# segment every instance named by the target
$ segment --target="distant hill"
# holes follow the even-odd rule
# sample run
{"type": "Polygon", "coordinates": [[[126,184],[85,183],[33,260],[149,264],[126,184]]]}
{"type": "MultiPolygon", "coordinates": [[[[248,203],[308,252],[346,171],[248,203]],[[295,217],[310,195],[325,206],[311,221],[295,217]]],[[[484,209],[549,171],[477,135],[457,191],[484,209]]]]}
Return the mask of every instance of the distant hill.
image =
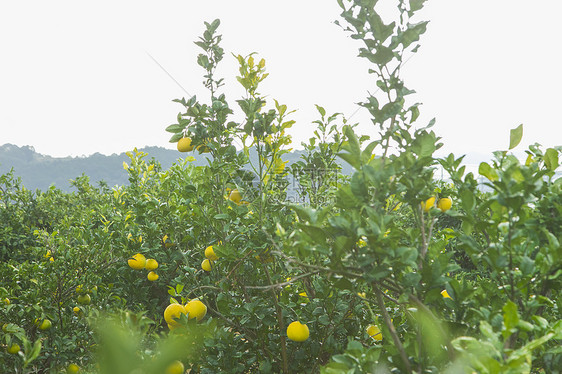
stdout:
{"type": "MultiPolygon", "coordinates": [[[[123,162],[128,162],[129,158],[125,153],[113,154],[108,156],[97,153],[87,157],[68,157],[58,158],[40,154],[35,151],[33,147],[27,146],[18,147],[12,144],[5,144],[0,147],[0,175],[7,173],[13,168],[15,175],[21,177],[24,186],[31,190],[39,189],[44,191],[52,185],[64,191],[72,191],[69,181],[84,174],[88,176],[93,185],[100,181],[105,181],[109,186],[122,185],[128,184],[128,174],[123,168],[123,162]]],[[[174,150],[167,149],[160,147],[146,147],[138,150],[148,153],[147,160],[153,158],[161,164],[163,169],[167,169],[183,155],[174,150]]],[[[304,151],[297,150],[284,155],[283,159],[291,163],[299,160],[304,151]]],[[[195,165],[207,165],[206,157],[193,152],[189,154],[196,158],[195,165]]],[[[342,165],[344,173],[348,174],[352,171],[348,165],[342,165]]]]}
{"type": "MultiPolygon", "coordinates": [[[[128,174],[123,168],[123,162],[128,162],[129,158],[124,152],[119,154],[105,155],[97,153],[87,157],[65,157],[59,158],[37,153],[32,146],[24,146],[20,147],[12,144],[5,144],[0,147],[0,175],[7,173],[13,168],[16,176],[21,177],[24,186],[31,190],[39,189],[45,191],[52,185],[64,191],[72,191],[70,181],[84,174],[90,178],[90,182],[95,185],[100,181],[106,182],[109,186],[122,185],[128,184],[128,174]]],[[[150,146],[138,149],[148,154],[146,160],[155,159],[161,164],[164,171],[179,159],[185,156],[177,151],[155,146],[150,146]]],[[[467,166],[467,172],[473,172],[478,178],[478,166],[480,162],[490,160],[492,156],[474,152],[466,155],[462,163],[467,166]]],[[[298,161],[305,152],[301,150],[296,150],[284,155],[283,159],[291,163],[298,161]]],[[[194,152],[189,154],[197,159],[192,163],[199,165],[207,165],[206,156],[194,152]]],[[[351,175],[352,169],[348,164],[338,159],[343,174],[351,175]]],[[[438,178],[448,179],[441,167],[437,167],[435,175],[438,178]]],[[[523,151],[516,155],[524,161],[526,156],[523,151]]],[[[255,160],[255,153],[251,152],[251,158],[255,160]]],[[[562,171],[558,171],[557,177],[562,176],[562,171]]]]}

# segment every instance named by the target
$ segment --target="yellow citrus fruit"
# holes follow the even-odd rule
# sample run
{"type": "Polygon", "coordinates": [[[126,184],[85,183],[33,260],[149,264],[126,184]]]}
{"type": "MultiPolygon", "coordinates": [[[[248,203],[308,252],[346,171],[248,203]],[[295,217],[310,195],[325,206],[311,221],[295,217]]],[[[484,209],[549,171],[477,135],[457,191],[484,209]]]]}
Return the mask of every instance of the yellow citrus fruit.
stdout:
{"type": "Polygon", "coordinates": [[[306,324],[302,324],[298,321],[293,321],[287,328],[287,334],[288,338],[294,341],[298,342],[302,342],[308,339],[309,337],[309,329],[307,325],[306,324]]]}
{"type": "Polygon", "coordinates": [[[86,294],[78,296],[77,300],[79,304],[85,305],[89,305],[91,302],[91,298],[89,294],[86,294]]]}
{"type": "Polygon", "coordinates": [[[188,314],[188,318],[191,319],[196,318],[198,322],[199,321],[205,316],[207,312],[207,308],[205,304],[200,301],[196,299],[190,301],[185,305],[185,309],[188,314]]]}
{"type": "Polygon", "coordinates": [[[148,273],[147,278],[150,281],[155,281],[159,278],[158,274],[153,271],[152,271],[148,273]]]}
{"type": "Polygon", "coordinates": [[[157,269],[158,267],[158,262],[154,259],[148,259],[147,261],[146,259],[145,267],[146,269],[151,271],[157,269]]]}
{"type": "Polygon", "coordinates": [[[48,319],[44,319],[40,325],[39,324],[39,329],[43,331],[49,330],[51,328],[52,324],[50,320],[48,319]]]}
{"type": "Polygon", "coordinates": [[[205,250],[205,252],[204,253],[206,258],[212,261],[214,261],[218,260],[218,256],[216,255],[212,246],[208,246],[205,250]]]}
{"type": "Polygon", "coordinates": [[[183,137],[185,138],[182,138],[178,141],[177,146],[178,151],[183,152],[191,152],[193,149],[194,148],[192,144],[191,138],[187,137],[183,137]]]}
{"type": "Polygon", "coordinates": [[[184,366],[182,362],[177,360],[168,366],[165,373],[168,374],[184,374],[185,370],[184,366]]]}
{"type": "Polygon", "coordinates": [[[447,211],[447,210],[451,209],[452,205],[452,200],[449,198],[442,198],[438,201],[437,205],[437,209],[438,208],[443,212],[447,211]]]}
{"type": "Polygon", "coordinates": [[[187,314],[187,313],[184,306],[180,304],[171,304],[165,309],[164,314],[164,318],[166,322],[170,325],[175,327],[180,325],[179,324],[179,323],[175,320],[180,318],[181,314],[187,314]]]}
{"type": "Polygon", "coordinates": [[[201,268],[205,271],[209,272],[211,271],[212,263],[209,259],[205,259],[201,264],[201,268]]]}
{"type": "Polygon", "coordinates": [[[49,260],[50,262],[54,262],[55,261],[53,257],[50,257],[49,260]]]}
{"type": "Polygon", "coordinates": [[[73,309],[73,313],[75,314],[79,314],[81,311],[82,310],[78,307],[76,305],[73,309]]]}
{"type": "Polygon", "coordinates": [[[11,354],[16,354],[20,351],[20,347],[19,345],[14,343],[7,349],[7,352],[11,354]]]}
{"type": "Polygon", "coordinates": [[[435,197],[432,197],[430,198],[424,202],[421,203],[422,208],[425,212],[429,212],[429,211],[434,205],[435,201],[435,197]]]}
{"type": "Polygon", "coordinates": [[[441,294],[443,297],[444,298],[450,298],[452,299],[448,293],[447,290],[443,290],[442,289],[441,294]]]}
{"type": "Polygon", "coordinates": [[[382,339],[382,333],[379,327],[375,325],[369,325],[366,330],[367,334],[372,338],[377,341],[381,341],[382,339]]]}
{"type": "Polygon", "coordinates": [[[66,371],[67,371],[68,374],[75,374],[80,372],[80,367],[78,365],[74,364],[69,364],[66,371]]]}
{"type": "Polygon", "coordinates": [[[237,189],[235,189],[230,192],[229,197],[230,200],[239,205],[242,198],[242,196],[240,193],[237,189]]]}
{"type": "Polygon", "coordinates": [[[146,260],[145,256],[139,253],[138,253],[128,260],[128,265],[132,268],[138,270],[143,269],[145,268],[146,260]]]}

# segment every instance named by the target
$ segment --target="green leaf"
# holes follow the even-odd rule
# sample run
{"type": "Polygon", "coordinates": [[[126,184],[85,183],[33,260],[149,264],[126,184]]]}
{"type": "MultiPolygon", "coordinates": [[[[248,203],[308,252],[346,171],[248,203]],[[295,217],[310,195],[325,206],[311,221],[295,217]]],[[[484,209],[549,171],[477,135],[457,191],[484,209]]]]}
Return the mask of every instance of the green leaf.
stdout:
{"type": "Polygon", "coordinates": [[[471,212],[475,205],[475,201],[473,192],[471,190],[467,189],[462,189],[459,193],[460,196],[463,209],[467,212],[471,212]]]}
{"type": "Polygon", "coordinates": [[[401,41],[405,49],[414,42],[418,41],[420,39],[420,35],[426,32],[428,21],[426,21],[413,25],[408,25],[410,26],[401,36],[401,41]]]}
{"type": "Polygon", "coordinates": [[[199,56],[198,54],[197,62],[200,66],[206,69],[209,67],[209,60],[207,56],[202,54],[200,54],[199,56]]]}
{"type": "Polygon", "coordinates": [[[33,347],[32,348],[30,353],[26,352],[26,354],[25,361],[23,366],[24,368],[26,367],[34,360],[39,356],[42,346],[41,340],[37,339],[34,343],[33,347]]]}
{"type": "Polygon", "coordinates": [[[523,132],[523,126],[522,124],[517,127],[517,128],[510,130],[510,141],[509,150],[510,150],[516,147],[520,142],[522,138],[523,132]]]}
{"type": "Polygon", "coordinates": [[[215,19],[210,26],[210,28],[212,31],[213,33],[220,25],[220,19],[215,19]]]}
{"type": "Polygon", "coordinates": [[[421,135],[417,137],[414,141],[412,145],[412,149],[418,156],[423,157],[427,157],[431,156],[436,149],[435,142],[436,142],[436,138],[432,131],[430,134],[426,132],[421,135]]]}
{"type": "Polygon", "coordinates": [[[344,208],[348,208],[353,207],[357,205],[358,201],[351,191],[351,186],[350,188],[349,184],[343,186],[336,192],[337,200],[337,205],[340,207],[344,208]]]}
{"type": "Polygon", "coordinates": [[[361,155],[361,162],[364,164],[370,163],[369,162],[373,156],[373,151],[375,147],[379,144],[379,141],[374,141],[367,145],[367,146],[363,151],[361,155]]]}
{"type": "Polygon", "coordinates": [[[368,21],[369,21],[373,35],[380,43],[383,43],[393,32],[395,25],[395,21],[388,25],[385,25],[378,13],[373,12],[368,21]]]}
{"type": "Polygon", "coordinates": [[[178,124],[173,124],[169,126],[164,130],[171,133],[177,133],[183,130],[184,130],[185,126],[182,126],[178,124]]]}
{"type": "Polygon", "coordinates": [[[353,174],[350,184],[351,190],[355,197],[364,200],[368,200],[368,192],[363,172],[357,172],[353,174]]]}
{"type": "Polygon", "coordinates": [[[485,162],[482,162],[479,166],[478,170],[479,174],[487,178],[491,181],[497,181],[499,178],[497,172],[490,165],[485,162]]]}
{"type": "Polygon", "coordinates": [[[505,340],[514,333],[519,322],[519,317],[516,304],[510,300],[502,308],[504,312],[503,316],[504,322],[503,320],[504,327],[502,330],[502,334],[505,340]]]}
{"type": "Polygon", "coordinates": [[[315,226],[307,225],[301,225],[300,227],[304,233],[311,237],[312,240],[317,243],[325,243],[326,241],[326,234],[323,229],[320,228],[315,226]]]}
{"type": "Polygon", "coordinates": [[[348,140],[342,144],[342,149],[348,153],[342,152],[338,153],[338,156],[345,160],[352,166],[356,169],[359,169],[360,167],[361,152],[359,140],[353,130],[349,125],[343,126],[343,132],[348,140]]]}
{"type": "Polygon", "coordinates": [[[347,278],[343,277],[335,283],[334,286],[335,287],[342,290],[353,290],[353,284],[347,278]]]}
{"type": "Polygon", "coordinates": [[[319,106],[320,105],[315,105],[318,111],[321,115],[323,118],[326,114],[326,112],[324,108],[319,106]]]}
{"type": "Polygon", "coordinates": [[[394,51],[390,48],[381,45],[377,49],[376,53],[370,57],[369,56],[369,60],[379,65],[385,65],[391,61],[394,57],[394,51]]]}
{"type": "Polygon", "coordinates": [[[404,275],[403,286],[406,287],[414,287],[418,285],[422,277],[422,275],[418,273],[410,272],[412,273],[407,273],[404,275]]]}
{"type": "Polygon", "coordinates": [[[305,222],[313,222],[314,224],[315,219],[314,219],[316,215],[313,209],[309,207],[303,206],[296,204],[291,204],[290,207],[292,209],[296,212],[300,220],[304,221],[305,222]]]}
{"type": "Polygon", "coordinates": [[[558,152],[557,150],[552,148],[548,148],[545,153],[544,156],[544,161],[545,165],[549,170],[554,171],[558,168],[559,164],[559,157],[558,152]]]}
{"type": "Polygon", "coordinates": [[[494,346],[498,344],[498,338],[491,325],[486,321],[481,321],[479,327],[480,331],[494,346]]]}
{"type": "Polygon", "coordinates": [[[182,291],[184,287],[184,285],[182,284],[177,284],[176,286],[176,290],[177,294],[180,294],[182,291]]]}
{"type": "Polygon", "coordinates": [[[170,138],[169,142],[172,143],[176,143],[183,137],[183,133],[176,133],[170,138]]]}
{"type": "Polygon", "coordinates": [[[409,13],[410,15],[419,10],[423,8],[424,4],[427,0],[409,0],[410,7],[410,11],[409,13]]]}
{"type": "Polygon", "coordinates": [[[534,267],[535,263],[532,259],[527,256],[523,256],[521,260],[521,263],[520,268],[523,275],[526,276],[532,275],[534,272],[534,267]]]}

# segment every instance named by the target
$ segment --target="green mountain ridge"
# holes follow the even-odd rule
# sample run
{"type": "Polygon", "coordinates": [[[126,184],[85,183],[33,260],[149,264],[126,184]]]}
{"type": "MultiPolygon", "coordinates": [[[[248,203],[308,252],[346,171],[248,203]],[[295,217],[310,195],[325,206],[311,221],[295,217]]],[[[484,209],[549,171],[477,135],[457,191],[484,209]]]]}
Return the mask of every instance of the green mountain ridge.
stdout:
{"type": "MultiPolygon", "coordinates": [[[[5,144],[0,147],[0,175],[7,173],[13,168],[15,176],[20,177],[24,186],[30,190],[46,190],[52,185],[66,192],[73,190],[70,181],[84,174],[88,176],[92,185],[102,181],[111,186],[128,184],[128,174],[123,168],[123,163],[130,160],[124,151],[119,154],[105,155],[98,153],[85,157],[54,157],[37,153],[33,147],[29,146],[20,147],[12,144],[5,144]]],[[[138,150],[148,153],[147,160],[154,159],[158,161],[164,170],[168,169],[172,164],[186,155],[176,151],[157,146],[146,146],[138,150]]],[[[283,159],[289,161],[288,165],[299,160],[304,152],[303,150],[296,150],[284,155],[283,159]]],[[[193,152],[188,154],[196,158],[193,163],[198,166],[207,164],[207,156],[193,152]]],[[[342,172],[348,175],[351,171],[351,167],[342,164],[342,172]]],[[[251,153],[251,158],[254,159],[255,155],[251,153]]]]}

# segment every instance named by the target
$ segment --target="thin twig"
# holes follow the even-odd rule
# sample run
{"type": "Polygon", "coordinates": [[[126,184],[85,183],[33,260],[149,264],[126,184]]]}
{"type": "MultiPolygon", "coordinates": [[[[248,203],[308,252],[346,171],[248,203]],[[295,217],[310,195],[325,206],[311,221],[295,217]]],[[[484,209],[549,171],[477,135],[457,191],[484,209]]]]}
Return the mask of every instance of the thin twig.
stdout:
{"type": "Polygon", "coordinates": [[[363,275],[344,270],[333,269],[304,263],[284,254],[284,253],[276,251],[272,251],[271,253],[276,254],[284,258],[290,262],[298,264],[300,266],[310,269],[341,275],[349,276],[349,277],[362,279],[363,275]]]}
{"type": "Polygon", "coordinates": [[[319,273],[321,271],[316,271],[312,272],[309,272],[292,278],[288,281],[280,283],[273,284],[266,286],[246,286],[246,288],[251,289],[266,290],[275,289],[279,289],[286,286],[291,284],[300,279],[308,277],[315,274],[319,273]]]}
{"type": "Polygon", "coordinates": [[[379,289],[377,285],[374,285],[375,292],[377,304],[383,317],[385,324],[388,328],[396,348],[398,350],[405,367],[407,373],[411,373],[412,371],[409,359],[400,340],[384,303],[382,291],[379,289]]]}

